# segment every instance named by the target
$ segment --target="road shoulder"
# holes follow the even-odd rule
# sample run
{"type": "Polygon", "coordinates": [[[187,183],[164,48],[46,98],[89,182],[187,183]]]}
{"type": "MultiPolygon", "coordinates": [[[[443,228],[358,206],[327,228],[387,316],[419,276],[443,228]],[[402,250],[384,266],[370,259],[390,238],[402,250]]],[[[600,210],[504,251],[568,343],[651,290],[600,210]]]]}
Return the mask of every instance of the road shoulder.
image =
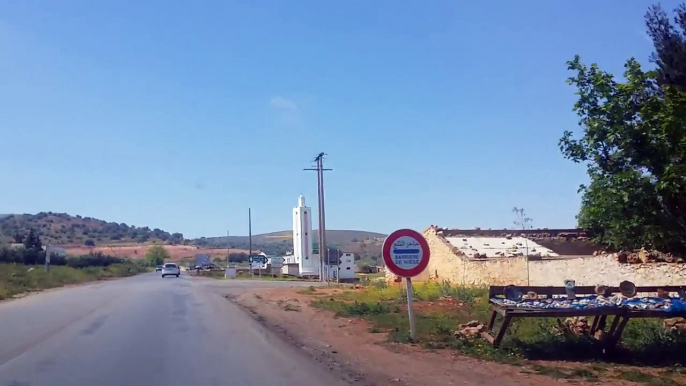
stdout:
{"type": "Polygon", "coordinates": [[[286,289],[250,289],[239,295],[227,297],[233,302],[245,309],[269,329],[278,333],[291,343],[305,350],[316,360],[335,370],[352,382],[375,385],[431,385],[452,384],[494,386],[520,385],[539,386],[550,385],[552,378],[531,374],[524,374],[518,367],[487,362],[457,355],[446,350],[428,351],[414,345],[404,345],[388,342],[384,333],[370,333],[370,326],[363,320],[352,318],[335,318],[331,312],[316,309],[309,306],[310,297],[302,293],[302,289],[290,288],[286,289]]]}

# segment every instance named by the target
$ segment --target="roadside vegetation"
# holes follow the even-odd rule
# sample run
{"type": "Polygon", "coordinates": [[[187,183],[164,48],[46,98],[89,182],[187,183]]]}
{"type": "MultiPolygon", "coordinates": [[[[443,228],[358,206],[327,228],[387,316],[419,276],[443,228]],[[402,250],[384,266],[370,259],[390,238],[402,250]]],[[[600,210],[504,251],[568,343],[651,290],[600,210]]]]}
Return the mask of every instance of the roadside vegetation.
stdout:
{"type": "Polygon", "coordinates": [[[154,246],[150,247],[146,253],[145,258],[150,265],[152,266],[163,265],[164,261],[170,259],[170,254],[164,247],[159,245],[154,246]]]}
{"type": "Polygon", "coordinates": [[[23,242],[18,246],[0,246],[0,301],[23,293],[90,281],[119,277],[131,276],[147,270],[147,261],[142,265],[136,264],[127,259],[95,253],[79,256],[65,256],[51,253],[49,273],[45,271],[46,252],[43,248],[41,238],[31,229],[26,236],[16,236],[23,242]]]}
{"type": "Polygon", "coordinates": [[[31,292],[68,285],[113,278],[131,276],[147,271],[147,268],[129,262],[110,265],[106,267],[98,266],[91,266],[80,268],[75,268],[68,266],[51,266],[50,272],[46,272],[44,266],[30,266],[15,264],[0,263],[0,300],[7,299],[23,293],[31,292]]]}
{"type": "Polygon", "coordinates": [[[403,286],[395,285],[388,286],[385,282],[375,281],[369,286],[331,294],[322,289],[311,287],[303,289],[301,293],[313,296],[312,306],[332,311],[339,317],[358,317],[369,322],[370,332],[386,334],[390,342],[418,344],[427,349],[447,349],[481,359],[524,366],[526,371],[549,375],[557,378],[593,380],[598,378],[645,379],[652,385],[680,385],[676,379],[685,375],[686,355],[686,331],[669,332],[663,325],[661,320],[631,320],[625,329],[620,346],[612,355],[604,353],[601,344],[591,336],[571,334],[560,327],[560,322],[553,318],[514,319],[499,350],[479,336],[466,336],[459,333],[461,326],[473,320],[485,325],[490,316],[487,287],[470,288],[451,285],[447,282],[432,282],[414,285],[414,292],[417,338],[415,343],[410,341],[406,294],[403,286]],[[569,366],[547,365],[545,361],[570,361],[569,366]],[[632,368],[626,371],[625,366],[650,366],[658,369],[648,370],[632,368]]]}

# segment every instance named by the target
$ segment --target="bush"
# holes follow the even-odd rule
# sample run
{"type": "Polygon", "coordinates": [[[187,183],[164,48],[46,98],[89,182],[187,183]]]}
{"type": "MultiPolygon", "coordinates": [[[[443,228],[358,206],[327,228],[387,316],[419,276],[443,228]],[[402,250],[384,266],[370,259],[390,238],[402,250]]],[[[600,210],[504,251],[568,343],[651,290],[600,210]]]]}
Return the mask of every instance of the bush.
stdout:
{"type": "Polygon", "coordinates": [[[230,254],[229,255],[229,262],[234,263],[238,263],[247,262],[248,260],[248,255],[244,253],[232,253],[230,254]]]}
{"type": "MultiPolygon", "coordinates": [[[[106,255],[101,253],[91,253],[87,255],[68,257],[52,253],[50,260],[50,264],[54,266],[69,266],[74,268],[93,267],[107,267],[114,264],[122,264],[127,262],[127,260],[119,257],[106,255]]],[[[0,247],[0,263],[7,263],[29,265],[40,265],[45,264],[45,251],[37,251],[32,248],[27,249],[23,248],[14,248],[0,247]]]]}
{"type": "Polygon", "coordinates": [[[164,247],[159,245],[151,246],[146,253],[146,258],[150,263],[152,265],[159,265],[163,264],[164,260],[169,259],[169,253],[164,247]]]}
{"type": "Polygon", "coordinates": [[[94,240],[90,239],[86,239],[88,240],[85,240],[84,245],[87,246],[95,246],[95,244],[94,240]]]}
{"type": "Polygon", "coordinates": [[[90,254],[76,257],[72,257],[67,259],[67,266],[74,268],[97,267],[107,267],[114,264],[122,264],[126,262],[126,259],[124,259],[117,257],[105,255],[101,253],[92,253],[90,254]]]}

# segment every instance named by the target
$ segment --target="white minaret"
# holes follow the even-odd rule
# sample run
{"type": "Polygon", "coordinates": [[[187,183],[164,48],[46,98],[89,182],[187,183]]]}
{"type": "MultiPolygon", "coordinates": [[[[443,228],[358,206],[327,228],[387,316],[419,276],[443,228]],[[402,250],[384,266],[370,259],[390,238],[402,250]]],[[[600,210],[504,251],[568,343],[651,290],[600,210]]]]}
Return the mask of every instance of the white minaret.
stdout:
{"type": "Polygon", "coordinates": [[[305,198],[301,194],[298,201],[298,207],[293,209],[293,232],[294,254],[295,262],[299,264],[300,275],[317,275],[319,268],[318,266],[319,262],[313,254],[312,225],[311,222],[311,208],[305,206],[305,198]]]}

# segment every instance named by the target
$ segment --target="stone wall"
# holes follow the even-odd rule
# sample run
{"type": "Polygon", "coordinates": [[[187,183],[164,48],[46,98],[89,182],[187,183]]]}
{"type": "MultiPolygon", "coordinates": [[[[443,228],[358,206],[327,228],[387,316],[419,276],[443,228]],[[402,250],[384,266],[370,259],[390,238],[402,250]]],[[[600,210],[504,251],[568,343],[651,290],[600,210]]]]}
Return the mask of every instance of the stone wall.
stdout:
{"type": "Polygon", "coordinates": [[[658,285],[686,285],[686,264],[664,263],[629,264],[618,262],[615,255],[603,255],[605,256],[533,261],[529,261],[529,274],[533,285],[563,285],[565,279],[576,279],[576,285],[594,285],[598,284],[617,285],[622,281],[628,280],[639,286],[658,285]]]}
{"type": "MultiPolygon", "coordinates": [[[[598,284],[617,285],[624,280],[632,281],[637,285],[686,285],[686,264],[662,263],[634,264],[624,264],[617,261],[614,255],[548,259],[542,260],[529,260],[525,257],[493,258],[481,260],[468,259],[436,232],[436,228],[431,227],[423,232],[431,251],[431,259],[426,270],[412,281],[446,280],[463,285],[540,285],[563,286],[565,279],[574,279],[577,285],[594,285],[598,284]]],[[[392,280],[396,277],[387,271],[387,279],[392,280]]]]}

